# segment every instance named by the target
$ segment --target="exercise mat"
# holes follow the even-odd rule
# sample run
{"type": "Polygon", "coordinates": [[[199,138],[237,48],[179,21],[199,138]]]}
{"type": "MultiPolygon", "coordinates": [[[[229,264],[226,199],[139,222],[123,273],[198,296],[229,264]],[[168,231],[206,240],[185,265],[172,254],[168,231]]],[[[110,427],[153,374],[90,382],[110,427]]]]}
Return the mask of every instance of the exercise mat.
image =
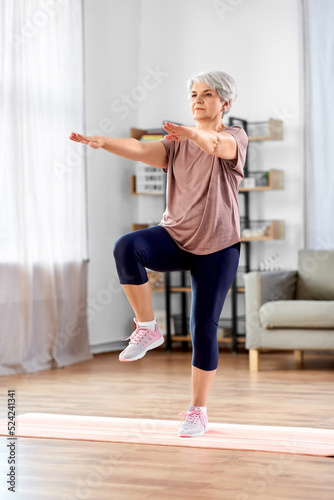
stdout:
{"type": "MultiPolygon", "coordinates": [[[[209,423],[208,430],[203,436],[192,438],[180,438],[177,433],[180,421],[89,416],[37,413],[27,413],[16,417],[16,428],[15,437],[93,441],[156,445],[179,446],[220,449],[273,452],[320,456],[334,456],[334,430],[302,427],[287,427],[231,424],[231,423],[209,423]]],[[[8,437],[7,420],[0,420],[0,435],[8,437]]]]}

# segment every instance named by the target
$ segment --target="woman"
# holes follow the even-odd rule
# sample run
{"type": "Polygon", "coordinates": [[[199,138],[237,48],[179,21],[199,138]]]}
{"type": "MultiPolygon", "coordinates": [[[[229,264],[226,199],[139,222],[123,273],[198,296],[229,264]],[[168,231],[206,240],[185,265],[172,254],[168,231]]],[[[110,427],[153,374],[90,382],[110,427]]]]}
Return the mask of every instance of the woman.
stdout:
{"type": "Polygon", "coordinates": [[[190,326],[193,347],[192,368],[192,400],[187,412],[179,414],[184,417],[179,427],[179,437],[190,437],[203,435],[208,425],[206,403],[218,365],[217,325],[226,296],[235,276],[238,267],[240,250],[240,229],[238,199],[238,186],[243,177],[243,169],[248,141],[245,131],[239,126],[226,127],[221,118],[229,111],[236,96],[236,84],[228,74],[218,71],[197,74],[188,81],[191,114],[196,123],[196,127],[180,126],[166,121],[163,127],[168,134],[160,141],[140,142],[132,138],[118,139],[99,136],[89,137],[72,133],[69,139],[86,144],[95,149],[102,148],[114,154],[162,169],[167,173],[167,206],[159,225],[127,234],[117,240],[114,247],[114,255],[121,284],[135,314],[136,329],[131,335],[129,344],[119,356],[120,361],[134,361],[144,356],[147,351],[162,344],[163,338],[153,312],[150,286],[145,268],[163,272],[189,270],[191,275],[192,300],[190,326]]]}

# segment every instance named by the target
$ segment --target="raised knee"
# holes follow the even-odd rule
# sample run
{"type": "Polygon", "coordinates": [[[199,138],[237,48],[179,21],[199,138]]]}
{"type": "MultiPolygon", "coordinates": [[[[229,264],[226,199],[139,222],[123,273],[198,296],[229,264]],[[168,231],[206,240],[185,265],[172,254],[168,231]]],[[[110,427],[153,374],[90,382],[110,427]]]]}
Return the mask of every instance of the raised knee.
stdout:
{"type": "Polygon", "coordinates": [[[115,259],[116,260],[117,260],[120,253],[120,247],[119,238],[115,243],[113,249],[113,255],[115,259]]]}
{"type": "Polygon", "coordinates": [[[114,243],[113,253],[115,260],[118,260],[124,258],[124,257],[128,252],[133,250],[133,247],[131,235],[126,234],[122,236],[114,243]]]}

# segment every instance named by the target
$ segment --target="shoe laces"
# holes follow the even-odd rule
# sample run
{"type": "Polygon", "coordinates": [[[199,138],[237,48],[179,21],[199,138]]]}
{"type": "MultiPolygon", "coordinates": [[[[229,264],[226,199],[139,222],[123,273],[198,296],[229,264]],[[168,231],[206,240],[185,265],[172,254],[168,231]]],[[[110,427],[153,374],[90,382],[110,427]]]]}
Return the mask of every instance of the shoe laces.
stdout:
{"type": "Polygon", "coordinates": [[[148,332],[148,329],[144,328],[140,328],[138,325],[136,329],[128,338],[124,339],[125,341],[130,339],[129,345],[130,344],[139,344],[140,342],[148,332]]]}
{"type": "Polygon", "coordinates": [[[135,318],[133,319],[137,326],[135,331],[128,337],[125,339],[121,339],[125,341],[130,339],[129,345],[130,344],[139,344],[148,332],[148,328],[143,327],[139,327],[138,320],[135,318]]]}
{"type": "Polygon", "coordinates": [[[200,420],[202,425],[205,426],[205,417],[202,411],[198,409],[194,409],[189,411],[180,413],[179,416],[183,417],[183,419],[180,424],[181,425],[185,419],[188,422],[196,424],[200,418],[200,420]]]}

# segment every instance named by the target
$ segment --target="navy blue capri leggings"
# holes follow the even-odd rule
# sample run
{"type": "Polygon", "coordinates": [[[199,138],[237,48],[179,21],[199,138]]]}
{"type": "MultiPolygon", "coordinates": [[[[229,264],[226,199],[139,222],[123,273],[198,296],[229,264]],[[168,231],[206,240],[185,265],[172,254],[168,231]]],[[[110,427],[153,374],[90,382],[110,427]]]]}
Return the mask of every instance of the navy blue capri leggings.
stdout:
{"type": "Polygon", "coordinates": [[[121,284],[139,285],[148,282],[146,267],[154,271],[164,272],[173,271],[190,271],[191,275],[192,301],[191,306],[190,327],[193,349],[192,365],[198,368],[207,371],[215,370],[218,365],[218,352],[217,332],[218,322],[226,296],[235,276],[239,264],[240,242],[222,250],[206,255],[198,255],[182,250],[162,226],[155,226],[126,234],[117,240],[114,247],[114,256],[119,277],[121,284]]]}

